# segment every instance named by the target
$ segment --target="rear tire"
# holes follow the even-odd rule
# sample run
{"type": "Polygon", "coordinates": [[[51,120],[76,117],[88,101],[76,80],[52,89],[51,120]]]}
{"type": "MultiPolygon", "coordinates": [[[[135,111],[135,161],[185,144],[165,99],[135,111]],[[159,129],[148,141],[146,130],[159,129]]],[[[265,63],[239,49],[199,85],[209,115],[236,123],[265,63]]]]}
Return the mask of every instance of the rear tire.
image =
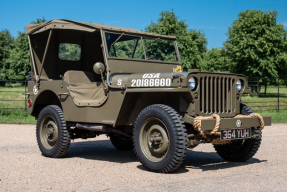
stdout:
{"type": "Polygon", "coordinates": [[[39,115],[38,118],[36,129],[36,135],[39,148],[43,155],[47,157],[51,157],[56,158],[64,156],[67,152],[69,148],[70,144],[71,136],[69,128],[67,128],[63,113],[60,107],[59,107],[55,105],[50,105],[42,109],[42,110],[39,115]]]}
{"type": "MultiPolygon", "coordinates": [[[[262,133],[261,131],[254,128],[253,134],[255,134],[257,138],[253,139],[240,140],[232,141],[231,143],[220,145],[214,145],[214,147],[216,151],[219,155],[221,157],[225,160],[229,161],[244,162],[248,160],[254,156],[258,150],[260,146],[262,138],[262,133]]],[[[246,115],[248,115],[255,112],[251,109],[251,108],[243,104],[240,104],[241,114],[246,115]]]]}
{"type": "Polygon", "coordinates": [[[137,156],[142,165],[149,170],[154,171],[165,173],[174,171],[180,167],[184,160],[186,155],[187,146],[187,142],[186,131],[185,126],[178,113],[172,108],[168,106],[158,104],[149,106],[142,111],[138,116],[135,123],[134,132],[134,148],[137,156]]]}
{"type": "Polygon", "coordinates": [[[30,72],[28,77],[28,81],[32,81],[32,72],[30,72]]]}
{"type": "Polygon", "coordinates": [[[122,138],[120,138],[117,136],[111,135],[110,138],[110,140],[114,147],[118,149],[119,150],[125,151],[129,151],[133,150],[133,142],[130,138],[130,140],[122,138]]]}

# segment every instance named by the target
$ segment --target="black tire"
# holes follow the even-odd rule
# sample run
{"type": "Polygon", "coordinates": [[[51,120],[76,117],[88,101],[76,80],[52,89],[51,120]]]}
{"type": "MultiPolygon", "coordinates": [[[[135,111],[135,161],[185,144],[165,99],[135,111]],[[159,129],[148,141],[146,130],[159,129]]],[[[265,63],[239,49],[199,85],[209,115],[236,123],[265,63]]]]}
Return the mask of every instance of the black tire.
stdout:
{"type": "MultiPolygon", "coordinates": [[[[137,156],[139,160],[145,168],[151,171],[156,171],[164,173],[175,171],[183,162],[185,158],[186,154],[187,146],[187,142],[186,131],[185,126],[178,113],[172,108],[168,106],[164,105],[157,104],[146,107],[138,116],[136,120],[135,125],[133,132],[134,148],[137,156]],[[169,136],[167,152],[163,152],[161,157],[155,156],[153,152],[156,150],[152,151],[147,156],[147,148],[151,149],[153,145],[151,141],[147,140],[147,146],[143,144],[145,140],[141,138],[145,129],[150,129],[145,132],[151,135],[153,126],[157,126],[161,129],[165,129],[167,133],[163,133],[169,136]],[[156,159],[154,161],[150,160],[152,158],[156,159]]],[[[163,136],[160,138],[164,138],[163,136]]]]}
{"type": "Polygon", "coordinates": [[[119,138],[119,137],[112,135],[110,135],[110,140],[114,147],[118,149],[119,150],[125,151],[129,151],[133,150],[133,143],[132,139],[119,138]]]}
{"type": "Polygon", "coordinates": [[[242,115],[249,115],[253,113],[255,113],[251,108],[246,105],[245,105],[241,103],[240,104],[240,111],[242,115]]]}
{"type": "Polygon", "coordinates": [[[32,81],[32,72],[30,72],[28,77],[28,81],[32,81]]]}
{"type": "Polygon", "coordinates": [[[49,105],[42,110],[39,115],[37,123],[36,132],[37,142],[40,150],[44,156],[56,158],[64,156],[67,152],[69,148],[71,139],[71,134],[69,128],[67,128],[66,121],[64,120],[64,116],[61,108],[55,105],[49,105]],[[54,130],[53,134],[52,135],[49,131],[50,135],[48,137],[47,135],[48,129],[50,129],[54,130]],[[57,134],[57,138],[53,138],[56,134],[57,134]],[[52,127],[47,128],[48,125],[52,127]],[[53,139],[56,140],[52,142],[53,139]],[[44,125],[46,122],[46,126],[44,125]]]}
{"type": "MultiPolygon", "coordinates": [[[[251,139],[232,141],[231,143],[222,145],[214,145],[214,147],[216,151],[219,155],[221,157],[225,160],[230,161],[240,162],[244,162],[248,160],[254,156],[258,150],[260,146],[262,138],[262,133],[261,131],[254,128],[253,134],[255,134],[257,138],[251,139]]],[[[243,104],[240,104],[241,114],[246,115],[248,115],[255,112],[251,109],[251,108],[243,104]]]]}

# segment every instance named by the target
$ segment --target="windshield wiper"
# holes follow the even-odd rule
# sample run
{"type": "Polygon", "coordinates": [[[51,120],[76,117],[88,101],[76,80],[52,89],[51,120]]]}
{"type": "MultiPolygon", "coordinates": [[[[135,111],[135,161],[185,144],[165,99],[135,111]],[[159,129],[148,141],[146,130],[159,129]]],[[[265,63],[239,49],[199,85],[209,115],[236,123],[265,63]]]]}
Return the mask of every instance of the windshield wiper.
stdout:
{"type": "Polygon", "coordinates": [[[123,33],[110,45],[112,46],[125,34],[123,33]]]}

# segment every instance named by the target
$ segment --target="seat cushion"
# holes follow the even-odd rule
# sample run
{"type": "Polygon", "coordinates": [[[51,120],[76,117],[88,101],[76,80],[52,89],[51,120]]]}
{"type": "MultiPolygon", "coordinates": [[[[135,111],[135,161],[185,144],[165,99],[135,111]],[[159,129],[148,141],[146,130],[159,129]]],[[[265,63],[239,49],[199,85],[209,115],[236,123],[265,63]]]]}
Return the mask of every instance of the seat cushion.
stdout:
{"type": "Polygon", "coordinates": [[[69,70],[71,71],[67,71],[64,75],[64,82],[65,80],[68,84],[75,83],[88,83],[95,82],[94,78],[93,73],[85,71],[77,71],[69,70]]]}

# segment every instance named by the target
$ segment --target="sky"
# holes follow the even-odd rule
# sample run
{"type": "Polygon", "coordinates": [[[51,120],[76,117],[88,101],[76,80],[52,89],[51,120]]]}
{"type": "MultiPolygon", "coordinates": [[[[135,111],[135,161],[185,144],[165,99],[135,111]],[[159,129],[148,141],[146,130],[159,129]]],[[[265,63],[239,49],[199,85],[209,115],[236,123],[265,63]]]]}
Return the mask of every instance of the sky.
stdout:
{"type": "Polygon", "coordinates": [[[108,25],[131,28],[142,30],[153,21],[156,22],[160,16],[161,11],[169,11],[173,10],[177,16],[188,24],[190,29],[200,30],[204,32],[208,41],[207,49],[223,47],[223,43],[227,38],[226,34],[228,31],[228,27],[232,26],[233,21],[238,19],[238,14],[243,11],[248,10],[259,10],[266,11],[274,9],[278,11],[278,16],[277,23],[282,23],[287,30],[287,0],[206,0],[153,0],[144,0],[140,1],[132,0],[108,0],[103,0],[99,1],[95,0],[80,0],[76,1],[72,0],[47,0],[43,1],[39,0],[35,1],[11,0],[7,0],[1,3],[0,12],[0,30],[7,29],[11,32],[12,36],[17,37],[18,31],[24,31],[26,25],[38,18],[45,17],[46,20],[61,19],[66,19],[87,22],[98,23],[108,25]]]}

